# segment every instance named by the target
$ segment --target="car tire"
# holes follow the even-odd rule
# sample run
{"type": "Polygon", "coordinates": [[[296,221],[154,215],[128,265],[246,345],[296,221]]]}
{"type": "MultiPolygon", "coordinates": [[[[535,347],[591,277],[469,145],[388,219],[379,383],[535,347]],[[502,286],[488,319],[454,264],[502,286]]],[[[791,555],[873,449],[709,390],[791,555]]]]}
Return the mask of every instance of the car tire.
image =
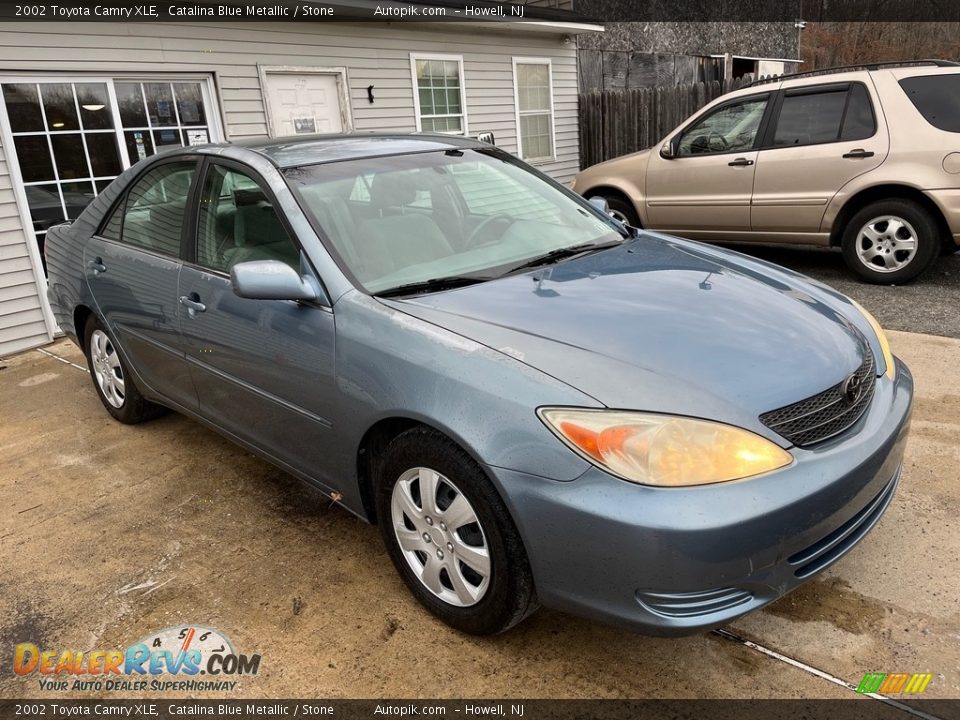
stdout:
{"type": "Polygon", "coordinates": [[[589,197],[596,197],[603,198],[607,203],[609,210],[609,214],[618,220],[630,226],[640,228],[640,221],[636,210],[630,202],[622,196],[617,194],[605,194],[599,193],[589,197]]]}
{"type": "Polygon", "coordinates": [[[136,424],[157,417],[165,411],[163,407],[145,399],[139,390],[121,355],[117,350],[114,340],[97,316],[91,315],[86,324],[84,335],[84,347],[89,371],[96,393],[110,415],[120,422],[127,424],[136,424]]]}
{"type": "Polygon", "coordinates": [[[376,508],[382,537],[395,567],[414,596],[435,616],[462,632],[477,635],[497,634],[514,626],[538,608],[533,580],[521,538],[501,498],[479,465],[452,440],[428,428],[412,428],[395,438],[376,461],[375,476],[376,508]]]}
{"type": "Polygon", "coordinates": [[[845,263],[866,282],[880,284],[899,284],[911,281],[926,271],[937,258],[942,244],[936,223],[926,210],[913,201],[898,198],[873,202],[854,214],[845,227],[842,239],[842,249],[845,263]]]}

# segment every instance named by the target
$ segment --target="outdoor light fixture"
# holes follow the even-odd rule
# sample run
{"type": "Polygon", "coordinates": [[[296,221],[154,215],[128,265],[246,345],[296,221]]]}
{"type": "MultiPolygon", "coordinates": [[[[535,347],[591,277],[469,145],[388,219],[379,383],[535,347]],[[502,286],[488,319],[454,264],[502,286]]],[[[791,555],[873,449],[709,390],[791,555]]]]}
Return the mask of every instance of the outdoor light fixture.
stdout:
{"type": "Polygon", "coordinates": [[[89,111],[98,111],[104,109],[105,105],[101,104],[86,104],[81,106],[82,108],[89,111]]]}

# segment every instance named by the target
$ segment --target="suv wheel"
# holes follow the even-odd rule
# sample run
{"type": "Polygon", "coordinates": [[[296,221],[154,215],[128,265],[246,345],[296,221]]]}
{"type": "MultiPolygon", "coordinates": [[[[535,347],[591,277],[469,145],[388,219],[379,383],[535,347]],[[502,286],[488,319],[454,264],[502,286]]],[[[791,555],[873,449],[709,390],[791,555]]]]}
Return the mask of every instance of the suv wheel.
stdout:
{"type": "Polygon", "coordinates": [[[938,257],[941,244],[936,223],[918,203],[903,199],[890,199],[875,202],[863,208],[852,217],[845,228],[842,241],[843,254],[847,265],[866,281],[879,284],[895,284],[907,282],[922,274],[938,257]]]}
{"type": "Polygon", "coordinates": [[[141,394],[118,351],[113,340],[104,326],[97,317],[91,315],[86,324],[84,337],[88,367],[96,392],[107,411],[117,420],[126,424],[134,424],[156,417],[164,412],[164,408],[145,399],[141,394]]]}
{"type": "Polygon", "coordinates": [[[530,567],[519,535],[497,491],[470,456],[449,439],[427,428],[415,428],[402,433],[388,445],[378,463],[375,480],[378,521],[383,539],[394,565],[412,593],[433,614],[455,628],[471,634],[486,635],[505,631],[534,611],[537,606],[530,567]]]}

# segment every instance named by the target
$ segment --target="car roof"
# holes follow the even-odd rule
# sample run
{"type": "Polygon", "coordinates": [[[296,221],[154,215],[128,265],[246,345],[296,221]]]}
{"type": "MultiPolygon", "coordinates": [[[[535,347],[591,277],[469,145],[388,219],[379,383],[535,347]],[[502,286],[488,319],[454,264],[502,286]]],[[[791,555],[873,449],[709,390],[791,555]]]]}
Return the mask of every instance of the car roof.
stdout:
{"type": "Polygon", "coordinates": [[[436,134],[409,133],[405,134],[373,132],[281,137],[277,138],[259,138],[230,143],[208,144],[194,148],[196,152],[217,154],[227,148],[245,149],[261,155],[279,168],[328,163],[357,159],[414,153],[490,146],[486,143],[467,137],[436,134]]]}

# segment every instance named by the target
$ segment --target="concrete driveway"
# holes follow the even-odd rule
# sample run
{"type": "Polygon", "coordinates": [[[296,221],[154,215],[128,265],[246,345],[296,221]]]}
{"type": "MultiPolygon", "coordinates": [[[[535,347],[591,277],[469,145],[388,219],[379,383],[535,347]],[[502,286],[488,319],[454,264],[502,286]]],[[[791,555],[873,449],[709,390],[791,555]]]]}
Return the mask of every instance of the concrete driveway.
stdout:
{"type": "Polygon", "coordinates": [[[960,340],[891,332],[894,349],[913,367],[919,393],[901,488],[884,519],[857,549],[820,577],[775,604],[728,627],[727,631],[671,641],[632,635],[550,611],[541,611],[505,637],[478,639],[454,633],[421,610],[395,575],[376,531],[296,481],[193,422],[173,414],[134,428],[111,421],[93,392],[79,352],[66,342],[0,362],[0,458],[0,603],[6,610],[0,618],[0,697],[53,697],[39,689],[36,677],[16,678],[9,668],[14,644],[29,641],[46,648],[107,649],[124,647],[159,629],[188,622],[212,626],[228,634],[241,652],[262,654],[260,674],[241,680],[233,697],[629,698],[660,697],[855,697],[841,682],[857,683],[866,671],[932,672],[927,697],[960,697],[960,529],[958,523],[960,448],[960,340]]]}

